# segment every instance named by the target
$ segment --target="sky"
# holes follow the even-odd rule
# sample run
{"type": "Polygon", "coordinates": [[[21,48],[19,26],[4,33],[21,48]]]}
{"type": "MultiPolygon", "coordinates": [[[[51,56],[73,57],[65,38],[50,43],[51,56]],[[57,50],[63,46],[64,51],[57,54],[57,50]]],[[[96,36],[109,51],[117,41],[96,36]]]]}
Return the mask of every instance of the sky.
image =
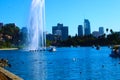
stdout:
{"type": "MultiPolygon", "coordinates": [[[[104,29],[105,30],[106,28],[113,29],[113,31],[120,31],[120,0],[46,0],[45,2],[46,26],[46,31],[49,33],[53,32],[52,31],[52,26],[56,26],[58,24],[56,23],[61,23],[64,25],[69,27],[69,35],[73,35],[74,36],[77,32],[78,25],[83,25],[84,19],[88,19],[90,21],[91,27],[91,32],[94,31],[98,31],[98,28],[102,26],[104,29]]],[[[0,22],[3,22],[4,24],[9,23],[14,23],[21,28],[27,26],[31,5],[32,0],[0,0],[0,22]]]]}

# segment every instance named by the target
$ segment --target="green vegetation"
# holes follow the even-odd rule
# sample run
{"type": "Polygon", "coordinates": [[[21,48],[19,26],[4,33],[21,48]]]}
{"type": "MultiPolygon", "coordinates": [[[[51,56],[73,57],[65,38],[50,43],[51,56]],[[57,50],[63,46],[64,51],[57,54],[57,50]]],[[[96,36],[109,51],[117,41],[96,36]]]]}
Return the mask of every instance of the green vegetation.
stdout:
{"type": "MultiPolygon", "coordinates": [[[[114,32],[113,31],[111,28],[110,30],[111,33],[107,35],[105,34],[101,36],[100,36],[97,38],[91,35],[81,37],[77,36],[77,35],[73,37],[69,36],[67,40],[63,41],[59,41],[59,39],[57,42],[53,41],[52,43],[54,43],[51,45],[58,46],[64,46],[68,47],[73,46],[91,46],[96,45],[94,46],[98,45],[103,46],[115,45],[118,44],[116,45],[120,44],[120,33],[114,32]]],[[[106,29],[106,32],[110,31],[109,30],[110,29],[106,29]]]]}
{"type": "Polygon", "coordinates": [[[5,24],[5,25],[1,27],[0,32],[0,48],[9,48],[18,47],[19,45],[20,35],[20,31],[19,26],[18,28],[15,24],[11,23],[9,24],[5,24]]]}
{"type": "MultiPolygon", "coordinates": [[[[81,37],[77,36],[77,35],[73,37],[69,36],[67,40],[63,41],[59,40],[61,39],[55,39],[57,40],[51,41],[47,40],[46,43],[47,46],[53,45],[54,46],[68,46],[66,47],[73,46],[90,46],[97,45],[104,46],[113,45],[118,44],[116,45],[120,44],[120,33],[115,32],[111,29],[108,29],[107,27],[106,32],[106,33],[110,32],[110,34],[106,35],[108,34],[105,34],[101,36],[100,36],[97,38],[91,35],[81,37]]],[[[21,48],[25,46],[25,43],[27,35],[26,35],[27,33],[26,32],[24,33],[25,32],[22,33],[19,28],[19,26],[18,28],[15,24],[9,23],[11,24],[6,24],[0,28],[0,48],[21,48]]]]}
{"type": "Polygon", "coordinates": [[[50,46],[52,43],[52,41],[46,40],[46,46],[50,46]]]}

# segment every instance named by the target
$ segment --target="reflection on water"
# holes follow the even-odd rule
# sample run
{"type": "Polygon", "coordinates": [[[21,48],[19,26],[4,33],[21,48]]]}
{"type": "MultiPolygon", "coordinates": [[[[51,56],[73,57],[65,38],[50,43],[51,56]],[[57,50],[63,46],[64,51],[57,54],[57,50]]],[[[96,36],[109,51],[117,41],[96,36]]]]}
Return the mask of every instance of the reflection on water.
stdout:
{"type": "Polygon", "coordinates": [[[44,56],[42,52],[40,55],[37,51],[36,53],[30,53],[32,54],[36,54],[31,57],[33,59],[32,63],[33,62],[31,66],[32,66],[32,71],[34,72],[30,73],[33,75],[33,80],[39,80],[37,79],[41,80],[45,80],[45,66],[46,62],[41,62],[44,60],[44,56]]]}
{"type": "Polygon", "coordinates": [[[120,78],[120,59],[114,59],[110,57],[109,58],[110,50],[110,49],[106,47],[103,47],[99,50],[89,47],[82,47],[78,48],[58,48],[56,52],[37,52],[31,53],[33,52],[19,51],[0,51],[0,57],[3,58],[7,58],[10,62],[12,66],[11,68],[5,68],[25,79],[26,80],[119,80],[120,78]]]}

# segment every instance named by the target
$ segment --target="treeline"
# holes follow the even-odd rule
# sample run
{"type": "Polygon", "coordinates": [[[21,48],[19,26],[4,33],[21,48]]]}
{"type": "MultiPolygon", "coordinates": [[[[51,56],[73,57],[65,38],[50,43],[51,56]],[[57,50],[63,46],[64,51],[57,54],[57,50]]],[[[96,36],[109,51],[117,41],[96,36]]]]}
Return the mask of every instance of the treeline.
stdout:
{"type": "Polygon", "coordinates": [[[120,44],[120,33],[116,32],[113,32],[107,35],[105,34],[98,37],[95,37],[91,35],[81,37],[77,36],[77,35],[73,37],[69,36],[67,40],[63,41],[57,40],[59,41],[53,41],[52,44],[54,46],[62,46],[66,47],[75,46],[91,46],[96,45],[105,46],[116,45],[120,44]]]}
{"type": "MultiPolygon", "coordinates": [[[[77,35],[73,37],[69,36],[67,40],[62,41],[58,39],[53,41],[51,41],[47,40],[46,45],[47,43],[47,46],[53,45],[54,46],[58,46],[62,47],[61,46],[65,47],[74,46],[90,46],[97,45],[104,46],[113,45],[118,44],[116,45],[120,44],[120,33],[118,32],[113,32],[113,30],[112,29],[108,30],[110,29],[106,29],[106,33],[109,31],[110,31],[110,34],[106,34],[102,35],[98,37],[95,37],[92,35],[85,36],[81,37],[77,36],[77,35]]],[[[27,31],[24,31],[22,32],[19,27],[14,24],[15,23],[9,23],[11,24],[6,24],[1,27],[0,28],[0,48],[4,48],[19,47],[24,47],[26,39],[27,39],[27,31]]]]}
{"type": "Polygon", "coordinates": [[[0,28],[0,48],[5,48],[18,47],[19,46],[20,38],[20,31],[19,27],[18,27],[13,23],[9,23],[11,24],[6,24],[1,27],[0,28]]]}

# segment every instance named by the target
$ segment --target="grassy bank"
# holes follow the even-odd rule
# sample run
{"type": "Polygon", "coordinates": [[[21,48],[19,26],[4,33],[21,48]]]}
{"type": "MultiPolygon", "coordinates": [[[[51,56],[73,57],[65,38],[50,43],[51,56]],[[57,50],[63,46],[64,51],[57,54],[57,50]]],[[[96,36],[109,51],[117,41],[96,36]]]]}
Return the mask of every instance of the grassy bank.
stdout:
{"type": "Polygon", "coordinates": [[[18,50],[18,48],[0,48],[0,50],[18,50]]]}

